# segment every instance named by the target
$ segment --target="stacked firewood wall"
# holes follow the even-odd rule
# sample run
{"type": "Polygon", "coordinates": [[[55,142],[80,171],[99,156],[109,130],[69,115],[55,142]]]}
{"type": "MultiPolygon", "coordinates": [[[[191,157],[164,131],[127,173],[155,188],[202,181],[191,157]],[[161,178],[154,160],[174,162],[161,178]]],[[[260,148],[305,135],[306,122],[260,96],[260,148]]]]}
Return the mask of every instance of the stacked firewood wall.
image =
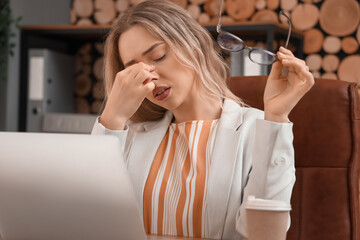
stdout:
{"type": "MultiPolygon", "coordinates": [[[[231,24],[247,21],[255,22],[280,23],[287,24],[285,17],[278,15],[281,9],[291,17],[293,28],[303,32],[305,39],[304,46],[305,60],[315,77],[320,77],[360,83],[360,5],[359,0],[230,0],[225,0],[222,19],[222,25],[231,24]]],[[[101,107],[102,94],[103,86],[99,86],[103,83],[102,70],[102,45],[98,43],[90,43],[85,45],[79,50],[77,56],[78,68],[76,83],[77,105],[81,106],[82,112],[89,112],[96,113],[101,107]],[[96,52],[95,56],[90,54],[96,52]]],[[[144,0],[73,0],[71,12],[71,24],[91,26],[96,24],[109,25],[126,10],[144,0]]],[[[216,25],[221,0],[171,0],[189,11],[192,17],[203,25],[216,25]]],[[[248,41],[248,44],[254,46],[264,46],[264,43],[248,41]]],[[[274,50],[282,43],[274,44],[274,50]]]]}
{"type": "Polygon", "coordinates": [[[75,58],[76,65],[75,70],[76,74],[75,81],[75,92],[76,96],[75,100],[76,112],[85,114],[92,113],[96,114],[100,113],[101,109],[103,105],[104,95],[103,59],[103,53],[104,47],[103,43],[87,43],[82,46],[77,52],[75,58]]]}

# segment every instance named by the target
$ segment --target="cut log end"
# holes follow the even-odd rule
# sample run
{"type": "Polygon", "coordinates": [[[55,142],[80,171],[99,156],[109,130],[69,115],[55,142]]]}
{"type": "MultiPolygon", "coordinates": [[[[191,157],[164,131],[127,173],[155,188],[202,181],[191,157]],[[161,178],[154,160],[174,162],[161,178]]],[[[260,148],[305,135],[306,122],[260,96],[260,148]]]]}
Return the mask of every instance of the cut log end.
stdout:
{"type": "Polygon", "coordinates": [[[346,37],[342,39],[341,43],[341,47],[344,52],[348,54],[352,54],[358,51],[359,47],[359,44],[355,38],[351,37],[346,37]]]}
{"type": "Polygon", "coordinates": [[[311,54],[306,57],[305,61],[308,66],[310,71],[319,71],[321,69],[322,63],[322,57],[318,54],[311,54]]]}
{"type": "Polygon", "coordinates": [[[314,28],[309,30],[304,33],[304,52],[305,54],[309,54],[319,52],[322,48],[324,39],[324,35],[323,34],[320,30],[314,28]]]}
{"type": "Polygon", "coordinates": [[[77,76],[75,80],[75,93],[78,97],[79,96],[83,97],[89,94],[91,90],[92,84],[91,80],[89,76],[84,74],[80,74],[82,75],[77,76]]]}
{"type": "Polygon", "coordinates": [[[90,105],[88,101],[87,100],[87,99],[80,97],[79,97],[75,99],[75,109],[76,113],[85,114],[90,114],[91,112],[90,105]]]}

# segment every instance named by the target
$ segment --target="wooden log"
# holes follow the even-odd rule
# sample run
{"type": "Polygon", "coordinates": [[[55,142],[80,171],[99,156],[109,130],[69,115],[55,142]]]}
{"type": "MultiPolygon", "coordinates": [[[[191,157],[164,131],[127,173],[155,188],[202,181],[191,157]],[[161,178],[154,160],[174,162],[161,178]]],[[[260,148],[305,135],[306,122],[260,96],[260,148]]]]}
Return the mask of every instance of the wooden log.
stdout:
{"type": "Polygon", "coordinates": [[[359,25],[356,36],[357,39],[359,44],[360,44],[360,25],[359,25]]]}
{"type": "Polygon", "coordinates": [[[348,54],[352,54],[358,51],[359,47],[359,43],[357,41],[354,37],[349,36],[342,39],[341,43],[341,47],[344,52],[348,54]]]}
{"type": "Polygon", "coordinates": [[[93,59],[91,54],[85,54],[81,56],[82,62],[85,63],[91,63],[93,59]]]}
{"type": "Polygon", "coordinates": [[[352,34],[357,28],[360,20],[360,10],[359,3],[354,0],[341,0],[343,1],[335,0],[327,0],[321,5],[320,14],[320,25],[322,29],[326,32],[331,35],[338,36],[344,36],[352,34]]]}
{"type": "Polygon", "coordinates": [[[82,59],[80,54],[76,54],[75,59],[75,72],[76,74],[81,72],[82,70],[83,64],[82,59]]]}
{"type": "Polygon", "coordinates": [[[129,0],[117,0],[115,4],[116,10],[119,12],[123,12],[127,10],[130,6],[130,4],[129,0]]]}
{"type": "Polygon", "coordinates": [[[103,80],[104,78],[104,74],[103,70],[104,64],[104,58],[102,57],[100,57],[96,59],[93,66],[93,75],[99,80],[103,80]]]}
{"type": "Polygon", "coordinates": [[[355,54],[357,55],[350,55],[343,59],[339,66],[338,71],[338,76],[340,80],[342,80],[350,82],[356,82],[360,84],[360,54],[355,54]]]}
{"type": "Polygon", "coordinates": [[[312,0],[301,0],[302,2],[307,3],[312,3],[314,1],[312,0]]]}
{"type": "Polygon", "coordinates": [[[314,29],[307,30],[304,34],[304,52],[305,54],[309,54],[319,52],[322,48],[324,40],[324,36],[322,32],[318,29],[316,28],[312,28],[314,29]]]}
{"type": "Polygon", "coordinates": [[[96,50],[98,50],[96,51],[102,55],[104,54],[104,43],[95,43],[94,45],[96,50]]]}
{"type": "Polygon", "coordinates": [[[227,0],[226,3],[226,10],[229,16],[230,16],[236,20],[241,21],[245,20],[251,17],[255,11],[255,0],[227,0]]]}
{"type": "MultiPolygon", "coordinates": [[[[280,20],[280,22],[288,26],[289,25],[288,20],[286,17],[279,13],[278,16],[280,20]]],[[[289,11],[283,10],[284,13],[290,18],[291,18],[291,13],[289,11]]]]}
{"type": "Polygon", "coordinates": [[[280,0],[267,0],[267,8],[271,10],[273,10],[278,9],[280,4],[280,0]]]}
{"type": "Polygon", "coordinates": [[[100,115],[101,112],[103,107],[103,101],[97,100],[96,100],[92,102],[91,105],[91,113],[92,113],[100,115]]]}
{"type": "Polygon", "coordinates": [[[91,110],[90,112],[90,105],[88,101],[85,98],[79,97],[78,96],[75,100],[75,109],[76,113],[85,114],[90,114],[91,110]]]}
{"type": "Polygon", "coordinates": [[[266,8],[266,0],[256,0],[255,4],[255,8],[258,10],[262,10],[266,8]]]}
{"type": "Polygon", "coordinates": [[[198,22],[202,25],[209,25],[210,23],[210,17],[207,13],[203,12],[204,13],[201,13],[198,19],[198,22]]]}
{"type": "MultiPolygon", "coordinates": [[[[234,23],[235,21],[232,17],[228,16],[222,16],[221,19],[221,24],[224,25],[230,25],[234,23]]],[[[217,25],[218,21],[218,17],[216,16],[211,18],[209,23],[211,24],[209,25],[217,25]]]]}
{"type": "Polygon", "coordinates": [[[75,24],[77,20],[77,16],[75,11],[73,10],[75,9],[71,9],[70,12],[70,22],[71,24],[75,24]]]}
{"type": "Polygon", "coordinates": [[[256,43],[256,41],[252,40],[247,40],[246,39],[245,44],[250,47],[255,47],[256,43]]]}
{"type": "Polygon", "coordinates": [[[304,4],[298,4],[294,9],[291,16],[291,19],[294,27],[302,31],[310,29],[316,25],[318,21],[319,17],[319,11],[317,7],[315,5],[306,3],[304,4]]]}
{"type": "MultiPolygon", "coordinates": [[[[288,45],[288,49],[292,52],[296,52],[297,49],[295,45],[290,41],[288,45]]],[[[286,39],[285,38],[280,40],[279,41],[279,46],[285,46],[286,39]]]]}
{"type": "Polygon", "coordinates": [[[320,78],[321,76],[321,75],[319,71],[312,71],[313,77],[316,78],[320,78]]]}
{"type": "Polygon", "coordinates": [[[185,9],[187,9],[188,5],[187,0],[169,0],[175,3],[185,9]]]}
{"type": "Polygon", "coordinates": [[[332,72],[326,72],[322,74],[321,77],[321,78],[328,79],[337,80],[338,78],[336,74],[332,72]]]}
{"type": "Polygon", "coordinates": [[[112,0],[95,0],[95,10],[94,17],[95,21],[99,24],[107,24],[111,23],[116,16],[116,11],[115,2],[112,0]]]}
{"type": "Polygon", "coordinates": [[[341,48],[341,42],[340,38],[333,36],[327,36],[324,40],[323,44],[323,48],[326,53],[334,54],[335,53],[339,52],[341,48]]]}
{"type": "Polygon", "coordinates": [[[90,54],[91,49],[92,47],[91,43],[85,43],[87,44],[83,44],[77,51],[77,54],[81,55],[90,54]]]}
{"type": "Polygon", "coordinates": [[[318,54],[309,54],[305,59],[305,61],[308,66],[310,71],[319,71],[321,69],[322,63],[322,57],[318,54]]]}
{"type": "Polygon", "coordinates": [[[193,19],[197,20],[199,18],[201,11],[200,7],[198,6],[200,5],[194,4],[190,4],[187,9],[188,13],[189,12],[193,19]]]}
{"type": "Polygon", "coordinates": [[[74,0],[73,5],[73,9],[75,13],[75,14],[81,18],[86,18],[91,16],[93,12],[93,4],[92,0],[74,0]]]}
{"type": "Polygon", "coordinates": [[[276,53],[278,50],[280,46],[278,41],[273,41],[273,45],[272,52],[276,53]]]}
{"type": "Polygon", "coordinates": [[[278,16],[274,11],[265,9],[267,10],[262,10],[258,11],[253,15],[252,20],[252,21],[256,22],[273,23],[278,23],[278,16]]]}
{"type": "Polygon", "coordinates": [[[90,64],[82,64],[81,73],[88,76],[91,74],[92,70],[92,68],[90,64]]]}
{"type": "Polygon", "coordinates": [[[267,49],[267,46],[265,42],[263,42],[257,41],[259,42],[256,42],[255,46],[256,48],[267,49]]]}
{"type": "Polygon", "coordinates": [[[205,3],[207,1],[205,0],[188,0],[191,2],[189,3],[200,5],[205,3]]]}
{"type": "Polygon", "coordinates": [[[324,55],[322,66],[323,70],[327,72],[333,72],[337,70],[340,62],[339,57],[337,55],[329,54],[325,56],[324,55]]]}
{"type": "Polygon", "coordinates": [[[91,90],[92,94],[92,95],[95,99],[99,100],[103,100],[105,96],[105,92],[104,83],[103,81],[98,81],[93,85],[92,92],[91,90]]]}
{"type": "MultiPolygon", "coordinates": [[[[205,4],[204,5],[204,10],[208,15],[212,17],[220,15],[219,14],[220,7],[221,5],[221,1],[213,0],[207,0],[205,4]]],[[[227,2],[224,1],[224,4],[222,10],[222,14],[225,11],[227,2]]]]}
{"type": "Polygon", "coordinates": [[[93,25],[92,19],[91,21],[89,18],[82,18],[80,19],[76,22],[76,25],[83,26],[89,26],[93,25]]]}
{"type": "Polygon", "coordinates": [[[312,0],[314,4],[315,3],[318,3],[324,1],[322,0],[312,0]]]}
{"type": "Polygon", "coordinates": [[[298,1],[296,0],[281,0],[280,2],[280,6],[282,10],[290,11],[294,9],[298,3],[298,1]]]}
{"type": "Polygon", "coordinates": [[[83,97],[89,94],[91,90],[92,84],[91,80],[89,76],[84,74],[80,74],[82,75],[78,75],[75,79],[75,93],[78,97],[79,96],[83,97]]]}

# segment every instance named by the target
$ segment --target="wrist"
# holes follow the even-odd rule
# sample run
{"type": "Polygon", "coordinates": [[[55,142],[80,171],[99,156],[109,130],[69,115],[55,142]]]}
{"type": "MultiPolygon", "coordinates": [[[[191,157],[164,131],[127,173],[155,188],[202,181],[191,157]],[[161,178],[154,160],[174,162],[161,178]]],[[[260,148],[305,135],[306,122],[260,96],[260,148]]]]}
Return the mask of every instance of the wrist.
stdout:
{"type": "Polygon", "coordinates": [[[265,114],[264,119],[268,121],[276,122],[281,123],[289,123],[289,120],[288,115],[280,115],[269,113],[265,111],[265,114]]]}
{"type": "Polygon", "coordinates": [[[124,119],[120,117],[113,117],[109,116],[103,113],[99,118],[99,122],[106,128],[110,130],[124,130],[125,128],[126,119],[124,119]]]}

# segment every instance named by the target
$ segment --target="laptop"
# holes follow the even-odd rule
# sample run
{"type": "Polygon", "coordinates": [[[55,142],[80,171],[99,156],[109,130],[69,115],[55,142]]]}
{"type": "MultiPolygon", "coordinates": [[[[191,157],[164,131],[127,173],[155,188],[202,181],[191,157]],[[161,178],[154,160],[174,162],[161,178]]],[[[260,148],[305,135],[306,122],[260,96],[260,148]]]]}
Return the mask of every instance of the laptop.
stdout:
{"type": "Polygon", "coordinates": [[[97,136],[73,134],[29,133],[0,132],[0,230],[3,240],[93,240],[118,240],[122,239],[141,240],[147,239],[139,209],[121,153],[118,138],[111,136],[97,136]]]}

